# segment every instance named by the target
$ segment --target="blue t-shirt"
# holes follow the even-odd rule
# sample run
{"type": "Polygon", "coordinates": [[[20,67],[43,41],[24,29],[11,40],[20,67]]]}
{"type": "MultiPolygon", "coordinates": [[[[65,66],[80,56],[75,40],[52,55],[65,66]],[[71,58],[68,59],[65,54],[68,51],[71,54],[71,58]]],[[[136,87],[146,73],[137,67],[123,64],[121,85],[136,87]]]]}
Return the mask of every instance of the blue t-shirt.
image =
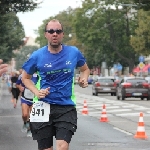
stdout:
{"type": "Polygon", "coordinates": [[[24,63],[22,68],[29,74],[31,75],[35,72],[37,72],[40,77],[40,89],[44,89],[50,87],[50,94],[40,100],[50,104],[67,105],[76,105],[76,99],[74,93],[74,71],[76,67],[80,67],[84,65],[85,63],[85,59],[81,52],[75,47],[74,46],[70,46],[62,45],[62,50],[58,53],[54,54],[52,53],[48,50],[48,46],[43,47],[38,50],[33,52],[29,59],[24,63]]]}

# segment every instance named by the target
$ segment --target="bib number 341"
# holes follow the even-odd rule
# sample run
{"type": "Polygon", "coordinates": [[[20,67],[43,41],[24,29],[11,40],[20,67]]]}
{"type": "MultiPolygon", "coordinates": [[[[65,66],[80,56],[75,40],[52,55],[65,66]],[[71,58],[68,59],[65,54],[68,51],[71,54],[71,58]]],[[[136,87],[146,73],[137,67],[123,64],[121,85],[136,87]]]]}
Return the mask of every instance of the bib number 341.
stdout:
{"type": "Polygon", "coordinates": [[[48,122],[49,121],[50,109],[50,104],[44,103],[46,102],[39,101],[35,103],[34,102],[31,113],[30,114],[30,122],[48,122]]]}

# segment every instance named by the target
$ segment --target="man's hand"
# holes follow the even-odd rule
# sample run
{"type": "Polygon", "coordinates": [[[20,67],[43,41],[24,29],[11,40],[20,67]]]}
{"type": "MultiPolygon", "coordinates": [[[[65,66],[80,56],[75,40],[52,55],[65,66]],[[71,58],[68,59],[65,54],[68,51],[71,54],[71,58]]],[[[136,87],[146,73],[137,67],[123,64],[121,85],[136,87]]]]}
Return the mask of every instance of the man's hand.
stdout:
{"type": "Polygon", "coordinates": [[[45,98],[50,92],[49,93],[50,87],[49,87],[45,89],[40,89],[38,93],[34,94],[40,99],[41,98],[45,98]]]}
{"type": "Polygon", "coordinates": [[[88,83],[86,79],[84,78],[80,78],[80,76],[78,82],[80,87],[84,88],[88,86],[88,83]]]}

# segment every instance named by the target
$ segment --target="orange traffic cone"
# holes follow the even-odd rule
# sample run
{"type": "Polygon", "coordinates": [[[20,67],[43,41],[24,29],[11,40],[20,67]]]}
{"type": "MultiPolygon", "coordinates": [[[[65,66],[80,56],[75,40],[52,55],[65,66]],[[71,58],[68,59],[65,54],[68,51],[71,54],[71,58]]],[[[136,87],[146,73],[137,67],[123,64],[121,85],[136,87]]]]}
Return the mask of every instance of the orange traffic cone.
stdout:
{"type": "Polygon", "coordinates": [[[143,114],[141,111],[140,115],[137,129],[136,136],[135,134],[134,138],[147,139],[148,138],[146,134],[145,135],[145,130],[143,118],[143,114]]]}
{"type": "Polygon", "coordinates": [[[108,122],[108,120],[106,112],[106,107],[104,103],[103,105],[102,114],[101,115],[100,122],[108,122]]]}
{"type": "Polygon", "coordinates": [[[88,113],[87,104],[85,99],[84,101],[84,105],[82,110],[82,114],[85,115],[89,114],[88,113]]]}

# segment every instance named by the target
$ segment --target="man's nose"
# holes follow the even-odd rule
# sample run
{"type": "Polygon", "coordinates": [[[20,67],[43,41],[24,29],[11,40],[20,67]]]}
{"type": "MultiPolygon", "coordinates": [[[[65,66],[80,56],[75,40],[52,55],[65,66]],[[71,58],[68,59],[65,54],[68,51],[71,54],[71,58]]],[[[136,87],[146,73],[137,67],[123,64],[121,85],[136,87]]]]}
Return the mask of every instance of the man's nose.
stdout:
{"type": "Polygon", "coordinates": [[[52,34],[56,36],[58,34],[55,32],[52,34]]]}

